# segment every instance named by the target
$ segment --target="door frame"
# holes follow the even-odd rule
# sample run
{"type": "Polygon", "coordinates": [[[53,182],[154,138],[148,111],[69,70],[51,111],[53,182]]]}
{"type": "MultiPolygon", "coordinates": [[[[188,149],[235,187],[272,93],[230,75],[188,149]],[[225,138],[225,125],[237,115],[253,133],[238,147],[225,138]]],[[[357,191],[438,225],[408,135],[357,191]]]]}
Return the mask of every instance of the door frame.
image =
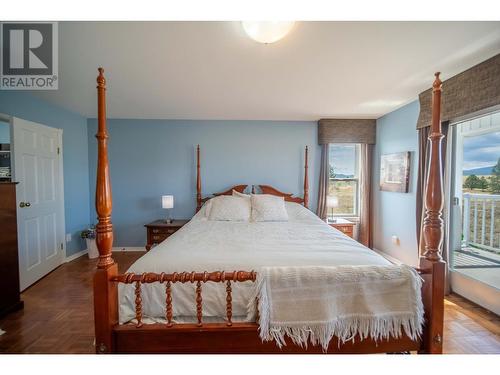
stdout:
{"type": "Polygon", "coordinates": [[[12,181],[16,181],[16,174],[15,163],[13,155],[14,155],[15,144],[13,134],[13,118],[16,117],[23,120],[33,122],[39,125],[48,127],[56,131],[57,135],[59,151],[59,156],[57,165],[59,169],[59,181],[60,201],[58,211],[60,219],[60,223],[58,223],[59,230],[60,228],[61,237],[58,241],[63,245],[60,254],[59,265],[63,264],[67,258],[66,241],[65,212],[64,180],[63,145],[63,129],[52,127],[44,124],[29,120],[27,120],[17,116],[13,116],[2,113],[0,113],[0,120],[8,121],[10,123],[11,149],[11,171],[12,181]]]}

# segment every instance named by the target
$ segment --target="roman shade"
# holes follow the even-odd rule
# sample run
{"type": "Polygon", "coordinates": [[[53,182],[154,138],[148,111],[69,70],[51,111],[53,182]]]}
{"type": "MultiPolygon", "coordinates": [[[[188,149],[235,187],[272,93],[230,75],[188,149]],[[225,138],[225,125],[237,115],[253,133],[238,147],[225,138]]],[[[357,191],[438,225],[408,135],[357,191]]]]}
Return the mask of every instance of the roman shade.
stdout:
{"type": "Polygon", "coordinates": [[[321,145],[332,143],[350,143],[375,144],[376,134],[376,119],[321,119],[318,123],[318,143],[321,145]]]}
{"type": "MultiPolygon", "coordinates": [[[[500,105],[500,54],[491,58],[447,80],[443,82],[442,89],[441,121],[445,122],[458,119],[464,116],[469,115],[494,106],[500,105]]],[[[417,124],[417,129],[423,128],[431,125],[431,102],[432,90],[431,88],[419,94],[420,112],[417,124]]]]}

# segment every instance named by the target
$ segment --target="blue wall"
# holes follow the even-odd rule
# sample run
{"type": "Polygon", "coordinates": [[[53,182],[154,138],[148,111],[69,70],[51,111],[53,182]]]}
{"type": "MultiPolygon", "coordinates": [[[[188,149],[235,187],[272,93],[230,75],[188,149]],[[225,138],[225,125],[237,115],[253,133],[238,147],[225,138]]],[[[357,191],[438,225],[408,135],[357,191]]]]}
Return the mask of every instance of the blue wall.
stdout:
{"type": "Polygon", "coordinates": [[[66,233],[72,233],[72,241],[67,243],[67,256],[86,248],[85,243],[79,237],[79,232],[89,226],[89,193],[88,142],[86,124],[86,118],[57,106],[52,105],[26,92],[16,91],[0,91],[0,113],[10,115],[56,128],[63,129],[64,182],[66,233]]]}
{"type": "MultiPolygon", "coordinates": [[[[174,194],[175,206],[172,215],[178,218],[191,218],[195,209],[195,145],[199,143],[202,147],[202,164],[203,194],[208,195],[239,183],[256,184],[270,184],[281,190],[302,195],[304,145],[310,145],[310,206],[315,212],[320,150],[317,144],[317,127],[315,122],[259,121],[184,121],[162,120],[108,120],[110,135],[110,158],[114,205],[113,220],[115,227],[115,246],[126,247],[143,246],[145,242],[145,231],[142,224],[166,215],[159,203],[162,194],[174,194]]],[[[79,237],[80,231],[95,221],[94,203],[96,156],[96,119],[89,119],[39,99],[27,92],[13,91],[0,91],[0,113],[25,119],[63,130],[64,173],[66,233],[72,233],[72,241],[67,243],[67,254],[71,255],[85,248],[85,244],[79,237]]]]}
{"type": "MultiPolygon", "coordinates": [[[[261,121],[195,121],[115,119],[108,121],[110,136],[109,152],[114,203],[113,218],[115,229],[115,246],[124,247],[144,246],[145,240],[143,224],[166,215],[160,204],[160,195],[171,194],[175,195],[175,207],[172,213],[175,218],[191,218],[195,209],[195,146],[199,143],[202,148],[202,178],[204,195],[223,190],[234,184],[270,184],[281,190],[302,195],[303,171],[303,147],[310,145],[310,208],[316,211],[320,150],[317,144],[317,122],[261,121]]],[[[377,120],[377,142],[375,150],[373,170],[373,219],[374,247],[409,264],[418,264],[415,228],[415,198],[418,151],[416,124],[420,105],[415,101],[377,120]],[[379,187],[380,155],[399,151],[412,151],[410,193],[380,192],[379,187]],[[391,235],[400,237],[400,245],[391,244],[391,235]]],[[[84,242],[79,239],[79,232],[95,220],[94,202],[96,157],[96,119],[88,119],[37,98],[26,92],[12,91],[0,91],[0,113],[10,115],[37,122],[63,130],[66,233],[72,233],[72,241],[67,244],[67,254],[70,255],[86,248],[84,242]]]]}
{"type": "MultiPolygon", "coordinates": [[[[124,247],[144,246],[145,240],[143,224],[166,215],[160,204],[160,195],[171,194],[175,195],[175,207],[172,213],[175,218],[191,218],[195,209],[195,146],[199,143],[202,148],[202,178],[204,195],[223,190],[235,184],[270,184],[281,190],[302,195],[303,171],[303,147],[310,145],[310,208],[316,211],[320,150],[317,144],[317,122],[259,121],[195,121],[114,119],[108,121],[110,136],[109,152],[114,205],[115,246],[124,247]]],[[[409,264],[418,264],[415,229],[415,206],[416,172],[418,156],[417,133],[415,129],[419,108],[419,102],[415,101],[377,120],[377,142],[375,150],[373,170],[373,219],[374,247],[409,264]],[[380,155],[399,151],[412,151],[410,193],[380,192],[379,187],[380,155]],[[391,235],[400,237],[400,245],[391,244],[391,235]]],[[[95,220],[94,202],[96,157],[96,119],[88,119],[39,99],[26,92],[0,91],[0,113],[10,115],[37,122],[63,130],[66,233],[72,233],[72,241],[67,244],[68,256],[84,249],[86,245],[79,238],[79,232],[95,220]]]]}
{"type": "Polygon", "coordinates": [[[411,265],[418,265],[418,254],[416,238],[416,190],[418,159],[418,140],[416,127],[419,111],[419,104],[417,100],[382,117],[377,120],[376,148],[374,157],[372,189],[373,229],[373,240],[374,248],[385,252],[391,256],[411,265]],[[410,177],[409,193],[403,193],[380,191],[379,185],[380,173],[380,155],[411,150],[410,177]],[[392,234],[398,236],[400,240],[400,245],[392,244],[391,239],[392,234]]]}
{"type": "MultiPolygon", "coordinates": [[[[255,121],[186,121],[164,120],[124,120],[116,119],[107,121],[110,135],[109,154],[113,193],[113,221],[115,232],[115,246],[124,247],[145,246],[145,223],[165,216],[165,211],[161,209],[161,195],[173,193],[175,201],[172,216],[176,218],[191,218],[195,210],[195,180],[196,176],[195,145],[200,143],[202,158],[202,188],[204,196],[216,192],[224,190],[235,184],[270,184],[281,190],[303,196],[303,156],[305,144],[310,147],[310,207],[316,211],[320,150],[317,144],[317,122],[255,121]]],[[[94,205],[96,157],[96,141],[94,137],[97,128],[96,119],[88,119],[91,221],[95,221],[94,205]]]]}

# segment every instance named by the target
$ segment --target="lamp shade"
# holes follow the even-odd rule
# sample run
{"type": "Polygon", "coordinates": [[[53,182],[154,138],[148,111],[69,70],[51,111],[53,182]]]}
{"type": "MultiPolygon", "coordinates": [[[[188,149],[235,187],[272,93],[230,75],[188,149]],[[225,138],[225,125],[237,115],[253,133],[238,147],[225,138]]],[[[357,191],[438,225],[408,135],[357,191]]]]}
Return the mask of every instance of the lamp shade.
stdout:
{"type": "Polygon", "coordinates": [[[162,198],[162,208],[166,209],[170,209],[174,207],[174,199],[173,195],[163,195],[162,198]]]}
{"type": "Polygon", "coordinates": [[[327,207],[333,208],[338,207],[338,198],[335,196],[327,196],[327,207]]]}

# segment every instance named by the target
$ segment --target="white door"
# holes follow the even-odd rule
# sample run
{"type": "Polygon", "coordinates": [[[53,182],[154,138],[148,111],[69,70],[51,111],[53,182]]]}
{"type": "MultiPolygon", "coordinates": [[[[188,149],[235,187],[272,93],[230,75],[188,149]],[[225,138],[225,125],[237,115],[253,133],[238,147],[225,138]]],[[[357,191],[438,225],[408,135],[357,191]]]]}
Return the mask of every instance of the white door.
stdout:
{"type": "Polygon", "coordinates": [[[17,207],[20,283],[21,290],[25,289],[61,264],[64,252],[64,204],[62,176],[62,130],[57,129],[17,118],[13,118],[13,146],[14,156],[13,161],[14,181],[18,182],[17,189],[17,207]]]}

